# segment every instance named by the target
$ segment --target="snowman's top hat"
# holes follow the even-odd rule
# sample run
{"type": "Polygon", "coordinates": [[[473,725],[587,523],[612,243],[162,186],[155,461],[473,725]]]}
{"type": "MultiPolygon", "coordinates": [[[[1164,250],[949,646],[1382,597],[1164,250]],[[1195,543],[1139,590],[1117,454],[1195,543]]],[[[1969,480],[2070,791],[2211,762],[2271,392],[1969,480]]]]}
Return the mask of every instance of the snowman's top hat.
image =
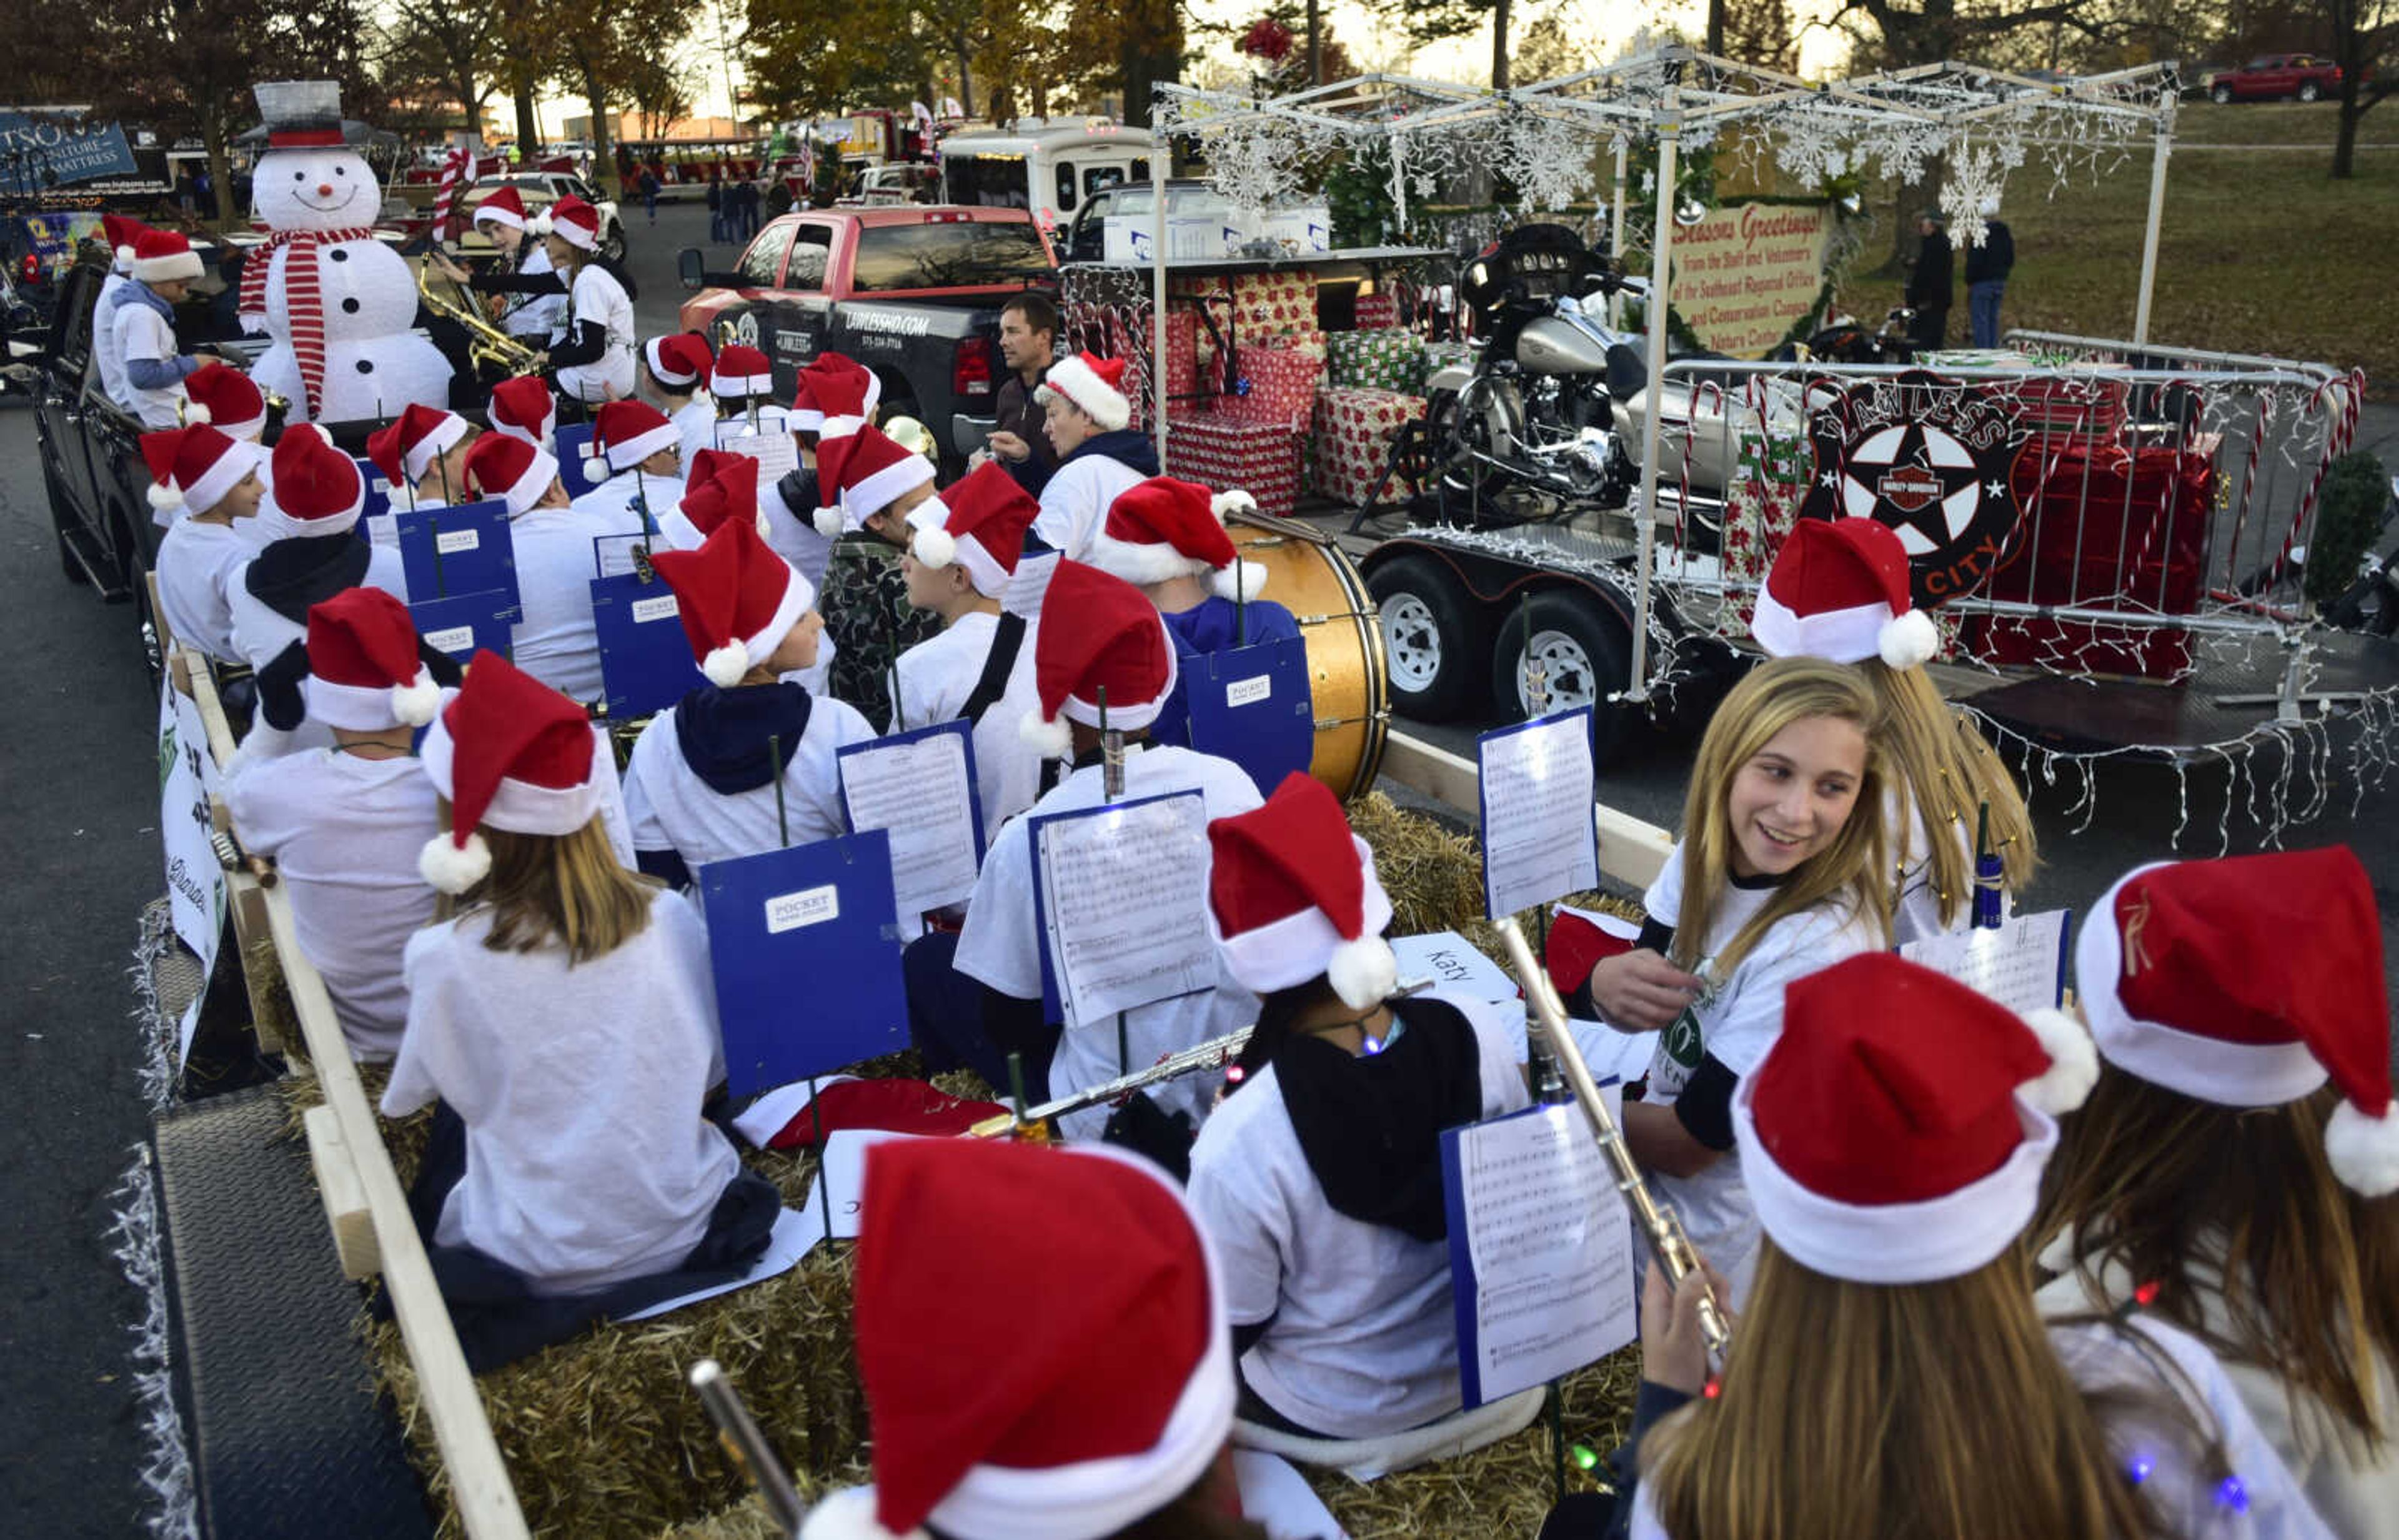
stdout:
{"type": "Polygon", "coordinates": [[[338,82],[328,80],[257,82],[252,90],[264,121],[260,127],[240,137],[251,143],[263,137],[268,149],[355,146],[364,143],[373,134],[365,123],[342,117],[338,82]]]}

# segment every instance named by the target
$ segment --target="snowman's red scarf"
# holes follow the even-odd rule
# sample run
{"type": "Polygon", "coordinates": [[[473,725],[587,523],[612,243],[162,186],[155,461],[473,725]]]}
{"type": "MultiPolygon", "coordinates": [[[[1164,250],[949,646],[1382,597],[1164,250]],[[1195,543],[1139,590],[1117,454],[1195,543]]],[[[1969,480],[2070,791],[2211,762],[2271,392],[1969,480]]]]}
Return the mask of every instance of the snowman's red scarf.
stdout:
{"type": "Polygon", "coordinates": [[[263,243],[252,249],[244,264],[237,314],[264,318],[267,313],[266,290],[276,248],[290,248],[291,256],[284,265],[291,342],[304,380],[309,418],[320,418],[325,354],[322,301],[317,255],[319,246],[376,238],[370,225],[322,230],[280,230],[270,232],[263,243]]]}

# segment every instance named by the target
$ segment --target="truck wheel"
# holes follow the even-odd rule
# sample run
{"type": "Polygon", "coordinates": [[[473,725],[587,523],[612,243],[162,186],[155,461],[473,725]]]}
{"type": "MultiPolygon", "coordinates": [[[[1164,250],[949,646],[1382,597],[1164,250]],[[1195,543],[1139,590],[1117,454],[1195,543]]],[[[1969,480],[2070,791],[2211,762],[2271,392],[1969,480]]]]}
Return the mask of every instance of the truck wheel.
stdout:
{"type": "Polygon", "coordinates": [[[2233,93],[2229,86],[2217,85],[2210,90],[2210,98],[2216,104],[2230,104],[2233,99],[2233,93]]]}
{"type": "Polygon", "coordinates": [[[600,254],[608,260],[619,263],[623,263],[627,255],[628,244],[621,222],[612,222],[604,235],[600,254]]]}
{"type": "Polygon", "coordinates": [[[1493,655],[1491,697],[1501,722],[1524,721],[1532,713],[1527,674],[1527,655],[1543,669],[1549,713],[1584,706],[1593,708],[1593,762],[1603,769],[1616,758],[1631,736],[1637,709],[1611,702],[1608,697],[1625,689],[1630,680],[1631,638],[1622,621],[1594,600],[1572,588],[1543,589],[1527,597],[1499,623],[1493,655]]]}
{"type": "Polygon", "coordinates": [[[1376,564],[1367,576],[1367,588],[1378,604],[1394,712],[1421,721],[1447,721],[1466,710],[1484,681],[1490,644],[1488,617],[1448,570],[1430,558],[1403,554],[1376,564]]]}
{"type": "Polygon", "coordinates": [[[2297,100],[2304,103],[2312,103],[2321,98],[2321,88],[2317,82],[2311,80],[2303,82],[2299,85],[2297,94],[2297,100]]]}

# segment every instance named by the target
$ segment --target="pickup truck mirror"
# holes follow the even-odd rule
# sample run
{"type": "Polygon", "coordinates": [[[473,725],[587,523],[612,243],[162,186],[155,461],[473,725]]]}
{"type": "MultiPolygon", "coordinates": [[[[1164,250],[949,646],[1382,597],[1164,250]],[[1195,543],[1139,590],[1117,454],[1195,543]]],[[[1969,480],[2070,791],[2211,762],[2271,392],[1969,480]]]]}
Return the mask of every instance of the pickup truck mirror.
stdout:
{"type": "Polygon", "coordinates": [[[683,248],[677,253],[677,277],[682,287],[692,292],[710,288],[741,288],[748,281],[741,273],[712,271],[705,269],[705,254],[699,248],[683,248]]]}

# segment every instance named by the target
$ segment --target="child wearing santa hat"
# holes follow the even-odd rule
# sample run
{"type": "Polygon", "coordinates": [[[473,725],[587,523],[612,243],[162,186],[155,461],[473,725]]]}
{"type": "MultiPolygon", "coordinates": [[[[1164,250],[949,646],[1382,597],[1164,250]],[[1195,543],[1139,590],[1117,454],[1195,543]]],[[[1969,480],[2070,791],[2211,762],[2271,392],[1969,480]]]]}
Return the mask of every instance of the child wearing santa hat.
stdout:
{"type": "Polygon", "coordinates": [[[441,507],[469,502],[464,468],[478,432],[459,413],[412,402],[396,420],[371,434],[367,443],[368,456],[391,489],[391,501],[395,509],[441,507]]]}
{"type": "Polygon", "coordinates": [[[1262,1002],[1222,1107],[1207,1120],[1192,1151],[1189,1199],[1219,1256],[1249,1418],[1308,1438],[1374,1439],[1415,1427],[1458,1410],[1459,1384],[1440,1151],[1440,1131],[1527,1106],[1527,1087],[1506,1025],[1484,1001],[1447,991],[1392,1000],[1397,966],[1383,935],[1393,914],[1366,844],[1353,834],[1333,792],[1304,774],[1293,774],[1259,809],[1213,821],[1208,925],[1229,975],[1262,1002]]]}
{"type": "Polygon", "coordinates": [[[683,495],[658,518],[659,545],[674,550],[697,550],[727,519],[749,522],[763,538],[766,530],[758,495],[758,462],[752,457],[705,447],[689,459],[683,495]]]}
{"type": "Polygon", "coordinates": [[[1034,394],[1045,412],[1045,429],[1059,464],[1039,495],[1041,510],[1004,607],[1032,619],[1040,614],[1043,591],[1059,557],[1084,562],[1108,509],[1118,496],[1140,481],[1161,472],[1153,438],[1131,428],[1132,404],[1123,392],[1124,359],[1102,359],[1087,352],[1058,359],[1034,394]]]}
{"type": "Polygon", "coordinates": [[[2094,1098],[2066,1127],[2036,1236],[2053,1237],[2040,1263],[2060,1274],[2036,1299],[2052,1316],[2137,1306],[2202,1338],[2216,1350],[2246,1406],[2326,1522],[2342,1536],[2399,1536],[2399,1112],[2392,1111],[2390,1011],[2379,915],[2367,874],[2351,851],[2338,847],[2144,866],[2117,883],[2088,913],[2076,942],[2077,980],[2103,1067],[2094,1098]]]}
{"type": "MultiPolygon", "coordinates": [[[[1042,1020],[1041,940],[1035,914],[1030,823],[1039,816],[1100,805],[1105,799],[1099,700],[1105,689],[1107,726],[1125,735],[1124,796],[1127,801],[1196,789],[1211,819],[1248,811],[1263,801],[1248,775],[1232,762],[1181,748],[1147,744],[1147,730],[1176,676],[1172,645],[1154,607],[1131,586],[1081,563],[1063,562],[1051,583],[1064,606],[1035,628],[1037,709],[1021,728],[1049,760],[1072,759],[1072,773],[992,837],[961,933],[927,935],[905,953],[912,1032],[933,1069],[970,1064],[996,1085],[1008,1084],[1007,1054],[1023,1052],[1030,1087],[1067,1095],[1250,1023],[1255,999],[1219,966],[1216,987],[1126,1012],[1121,1032],[1101,1029],[1064,1033],[1042,1020]]],[[[1186,1081],[1151,1099],[1164,1113],[1204,1116],[1208,1091],[1186,1081]]],[[[1078,1137],[1097,1136],[1107,1120],[1105,1108],[1068,1115],[1064,1131],[1078,1137]]]]}
{"type": "Polygon", "coordinates": [[[658,549],[652,558],[658,576],[673,591],[684,633],[708,682],[651,719],[636,741],[626,770],[625,796],[636,856],[644,870],[684,885],[708,863],[834,837],[847,831],[837,750],[875,736],[866,719],[842,701],[819,697],[782,677],[812,667],[822,625],[810,587],[761,540],[752,522],[727,519],[697,551],[658,549]]]}
{"type": "Polygon", "coordinates": [[[347,588],[371,585],[403,600],[407,596],[404,574],[397,549],[372,546],[355,535],[367,489],[356,460],[338,450],[321,426],[300,425],[280,436],[272,453],[270,489],[255,519],[260,548],[227,589],[233,643],[241,656],[262,674],[288,649],[304,641],[309,607],[347,588]]]}
{"type": "Polygon", "coordinates": [[[552,451],[558,404],[546,381],[536,375],[522,375],[505,380],[494,387],[487,413],[492,431],[515,437],[538,449],[552,451]]]}
{"type": "Polygon", "coordinates": [[[604,695],[590,585],[599,574],[594,541],[628,545],[645,536],[640,514],[628,504],[596,505],[570,502],[552,455],[517,438],[495,433],[483,436],[471,450],[466,467],[468,488],[477,498],[503,500],[508,510],[522,616],[512,631],[511,652],[518,668],[578,701],[589,703],[604,695]]]}
{"type": "Polygon", "coordinates": [[[265,492],[258,468],[267,457],[256,445],[235,439],[206,424],[143,434],[141,446],[154,483],[149,498],[155,507],[184,508],[159,544],[156,562],[161,614],[173,635],[222,664],[244,662],[233,635],[231,592],[242,570],[260,549],[255,518],[265,492]]]}
{"type": "Polygon", "coordinates": [[[1959,983],[1883,952],[1851,958],[1790,985],[1785,1029],[1734,1103],[1741,1162],[1765,1232],[1755,1290],[1716,1380],[1697,1328],[1697,1306],[1715,1280],[1696,1272],[1672,1291],[1653,1265],[1643,1299],[1644,1378],[1634,1422],[1640,1474],[1630,1533],[1644,1540],[1737,1533],[2075,1538],[2328,1535],[2200,1342],[2148,1315],[2043,1326],[2029,1298],[2024,1235],[2064,1113],[2088,1093],[2095,1069],[2090,1043],[2071,1020],[2053,1011],[2026,1020],[1959,983]]]}
{"type": "Polygon", "coordinates": [[[599,255],[601,215],[596,208],[577,196],[560,197],[533,223],[556,274],[566,285],[567,304],[548,347],[549,373],[560,396],[592,406],[631,396],[635,386],[633,358],[636,336],[632,302],[617,273],[599,255]]]}
{"type": "Polygon", "coordinates": [[[116,342],[117,304],[129,283],[135,252],[134,243],[146,225],[130,216],[104,212],[101,219],[102,237],[111,250],[112,263],[95,303],[89,348],[100,367],[103,388],[110,399],[129,412],[136,409],[124,374],[124,356],[116,342]]]}
{"type": "Polygon", "coordinates": [[[666,414],[677,432],[682,461],[687,468],[698,451],[714,448],[717,413],[707,385],[714,359],[706,337],[697,332],[669,333],[644,341],[639,353],[637,387],[639,398],[666,414]]]}
{"type": "Polygon", "coordinates": [[[789,412],[776,401],[772,361],[757,347],[739,343],[727,344],[713,359],[705,375],[707,391],[715,399],[717,424],[711,426],[711,445],[718,442],[723,436],[754,427],[759,432],[779,432],[790,429],[789,412]]]}
{"type": "MultiPolygon", "coordinates": [[[[398,1048],[409,1008],[400,961],[410,936],[433,919],[436,896],[418,871],[418,853],[440,831],[437,795],[415,758],[413,737],[442,703],[440,685],[458,682],[457,664],[421,642],[404,604],[381,589],[350,588],[311,607],[307,617],[306,677],[291,682],[307,719],[331,730],[332,747],[274,758],[238,754],[225,790],[228,807],[245,849],[276,861],[281,885],[290,897],[301,950],[323,978],[352,1054],[363,1060],[388,1060],[398,1048]]],[[[262,733],[284,711],[281,702],[262,699],[262,733]]]]}
{"type": "Polygon", "coordinates": [[[598,483],[576,498],[577,510],[612,518],[630,512],[654,529],[657,520],[681,493],[684,479],[680,434],[663,413],[644,402],[616,399],[602,404],[594,413],[590,443],[592,468],[600,477],[598,483]]]}
{"type": "Polygon", "coordinates": [[[723,1069],[704,927],[687,901],[619,865],[600,817],[614,772],[578,706],[495,655],[483,651],[423,737],[422,766],[448,810],[450,828],[423,847],[420,871],[434,887],[467,900],[457,916],[417,932],[405,948],[408,1020],[380,1107],[389,1117],[440,1104],[413,1201],[470,1366],[479,1372],[566,1336],[595,1317],[620,1315],[738,1274],[765,1248],[779,1204],[770,1184],[743,1172],[733,1148],[701,1111],[723,1069]]]}
{"type": "Polygon", "coordinates": [[[472,275],[451,262],[437,247],[427,258],[449,277],[481,293],[508,293],[518,297],[498,322],[504,331],[539,351],[563,331],[567,307],[565,281],[555,272],[544,241],[528,237],[535,221],[528,216],[517,188],[505,185],[491,190],[474,209],[472,223],[494,246],[502,261],[472,275]]]}
{"type": "Polygon", "coordinates": [[[214,358],[203,362],[183,383],[190,402],[185,421],[210,424],[234,439],[254,443],[262,439],[268,416],[264,396],[244,371],[214,358]]]}
{"type": "MultiPolygon", "coordinates": [[[[814,585],[823,588],[838,526],[829,535],[819,528],[820,507],[824,503],[817,461],[828,412],[835,422],[833,439],[853,432],[868,421],[880,385],[873,374],[838,354],[828,353],[812,360],[799,374],[793,409],[784,423],[799,441],[800,465],[760,491],[769,545],[814,585]]],[[[737,436],[748,430],[747,422],[723,425],[721,431],[737,436]]]]}
{"type": "Polygon", "coordinates": [[[183,303],[203,272],[202,261],[181,232],[145,229],[135,238],[128,285],[116,297],[115,341],[123,363],[128,406],[148,428],[160,429],[180,426],[186,418],[189,402],[183,382],[200,366],[200,358],[179,352],[173,323],[174,307],[183,303]]]}
{"type": "MultiPolygon", "coordinates": [[[[838,382],[825,385],[828,415],[819,444],[816,472],[820,507],[814,512],[814,527],[828,549],[845,535],[864,529],[890,550],[907,550],[912,538],[909,518],[934,497],[934,466],[928,457],[911,452],[869,423],[839,413],[848,385],[838,382]]],[[[890,670],[900,653],[936,633],[937,624],[928,613],[912,608],[900,565],[867,547],[836,568],[829,565],[825,615],[844,655],[833,688],[874,719],[888,717],[893,708],[888,693],[890,670]]]]}

